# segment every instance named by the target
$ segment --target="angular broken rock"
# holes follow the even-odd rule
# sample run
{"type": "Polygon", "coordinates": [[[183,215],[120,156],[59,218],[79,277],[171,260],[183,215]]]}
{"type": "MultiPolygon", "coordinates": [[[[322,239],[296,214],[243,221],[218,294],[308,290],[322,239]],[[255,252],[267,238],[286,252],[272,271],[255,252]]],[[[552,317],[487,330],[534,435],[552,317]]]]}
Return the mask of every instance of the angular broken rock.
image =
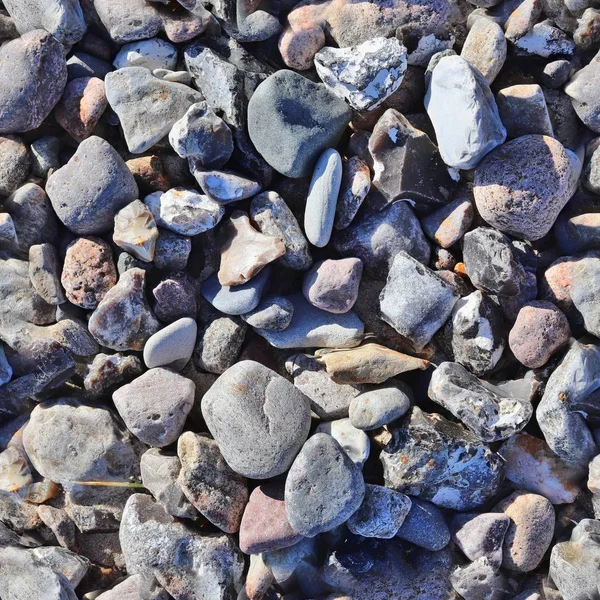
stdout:
{"type": "Polygon", "coordinates": [[[32,284],[36,292],[48,303],[54,305],[59,305],[66,301],[65,294],[61,285],[60,280],[61,267],[57,251],[53,245],[45,243],[31,246],[29,250],[29,273],[32,284]]]}
{"type": "Polygon", "coordinates": [[[219,283],[224,286],[234,286],[246,283],[265,266],[285,254],[286,249],[282,240],[278,238],[261,234],[253,228],[247,215],[240,211],[235,211],[222,229],[222,239],[221,262],[218,274],[219,283]]]}
{"type": "Polygon", "coordinates": [[[261,186],[257,181],[241,175],[230,170],[208,170],[201,167],[196,159],[189,159],[190,171],[198,183],[203,192],[211,199],[221,204],[226,204],[246,199],[252,197],[260,191],[261,186]]]}
{"type": "Polygon", "coordinates": [[[407,66],[406,49],[397,38],[376,37],[356,46],[339,48],[326,47],[317,52],[314,58],[315,67],[320,78],[335,95],[347,100],[355,110],[372,110],[378,106],[400,86],[407,66]]]}
{"type": "Polygon", "coordinates": [[[151,262],[154,257],[154,252],[159,233],[155,221],[151,212],[145,204],[139,200],[136,200],[120,210],[115,216],[113,239],[116,245],[144,262],[151,262]]]}
{"type": "Polygon", "coordinates": [[[430,398],[448,410],[468,427],[478,439],[487,443],[507,439],[524,428],[532,416],[533,408],[529,401],[509,396],[500,389],[484,383],[459,363],[443,362],[433,373],[428,392],[430,398]]]}
{"type": "Polygon", "coordinates": [[[225,212],[223,207],[213,200],[193,190],[177,187],[163,193],[157,192],[145,198],[145,202],[152,212],[152,203],[156,201],[158,205],[159,218],[157,224],[165,227],[179,234],[189,236],[197,235],[214,228],[221,220],[225,212]]]}
{"type": "Polygon", "coordinates": [[[441,507],[462,511],[467,511],[479,507],[496,494],[502,482],[504,464],[502,459],[460,424],[452,422],[437,414],[428,414],[416,407],[395,427],[391,428],[392,438],[382,451],[381,458],[386,486],[431,502],[441,507]]]}
{"type": "Polygon", "coordinates": [[[342,177],[339,194],[336,207],[336,213],[334,223],[334,227],[339,230],[344,229],[349,226],[361,206],[371,187],[371,174],[368,166],[359,156],[352,156],[342,164],[342,177]]]}

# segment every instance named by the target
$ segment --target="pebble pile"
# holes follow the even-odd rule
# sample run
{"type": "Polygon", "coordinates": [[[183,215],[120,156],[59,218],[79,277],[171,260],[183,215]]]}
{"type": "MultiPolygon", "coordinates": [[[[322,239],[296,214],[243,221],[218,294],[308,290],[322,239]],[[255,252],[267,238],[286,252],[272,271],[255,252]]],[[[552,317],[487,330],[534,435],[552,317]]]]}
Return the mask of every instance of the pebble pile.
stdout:
{"type": "Polygon", "coordinates": [[[600,600],[600,7],[589,0],[0,0],[0,600],[600,600]]]}

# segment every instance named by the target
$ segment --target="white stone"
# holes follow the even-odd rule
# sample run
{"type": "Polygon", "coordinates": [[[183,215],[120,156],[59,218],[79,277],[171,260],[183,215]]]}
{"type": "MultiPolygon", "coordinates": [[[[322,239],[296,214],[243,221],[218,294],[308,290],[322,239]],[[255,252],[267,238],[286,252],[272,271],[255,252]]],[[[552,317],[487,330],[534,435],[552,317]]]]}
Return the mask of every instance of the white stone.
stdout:
{"type": "Polygon", "coordinates": [[[177,50],[175,46],[159,38],[153,38],[129,43],[124,45],[114,58],[113,63],[116,69],[127,67],[144,67],[151,70],[162,69],[174,70],[177,62],[177,50]]]}
{"type": "Polygon", "coordinates": [[[351,423],[349,418],[345,418],[332,421],[320,423],[316,428],[316,432],[326,433],[332,436],[340,445],[352,461],[361,469],[369,456],[370,450],[370,444],[368,435],[363,431],[354,427],[351,423]]]}
{"type": "Polygon", "coordinates": [[[193,190],[178,187],[163,193],[160,197],[160,218],[165,227],[176,233],[193,236],[209,230],[215,227],[223,217],[225,209],[212,199],[193,190]]]}
{"type": "Polygon", "coordinates": [[[135,200],[115,214],[115,223],[113,237],[115,244],[142,261],[149,262],[153,260],[155,247],[158,236],[158,229],[151,211],[141,200],[135,200]]]}

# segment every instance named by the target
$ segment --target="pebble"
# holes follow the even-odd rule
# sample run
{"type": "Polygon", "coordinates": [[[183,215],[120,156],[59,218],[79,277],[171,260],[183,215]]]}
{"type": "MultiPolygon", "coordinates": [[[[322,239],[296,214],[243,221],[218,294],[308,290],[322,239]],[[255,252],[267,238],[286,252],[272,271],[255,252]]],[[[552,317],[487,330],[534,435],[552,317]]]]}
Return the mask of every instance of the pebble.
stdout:
{"type": "Polygon", "coordinates": [[[560,215],[555,225],[554,230],[557,241],[560,248],[565,254],[573,254],[587,250],[600,248],[600,217],[598,213],[588,213],[567,218],[569,215],[560,215]]]}
{"type": "Polygon", "coordinates": [[[225,122],[214,113],[206,102],[198,102],[190,106],[184,116],[174,124],[169,134],[169,142],[178,155],[183,158],[192,157],[198,160],[203,167],[210,168],[221,168],[229,159],[234,149],[231,131],[225,122]]]}
{"type": "Polygon", "coordinates": [[[186,268],[192,248],[191,239],[187,236],[183,236],[167,230],[159,230],[154,253],[153,263],[158,269],[166,271],[182,271],[186,268]]]}
{"type": "Polygon", "coordinates": [[[152,291],[152,295],[155,301],[153,307],[154,314],[161,321],[167,323],[171,323],[185,317],[195,318],[197,311],[196,290],[193,283],[187,275],[181,275],[173,274],[162,279],[152,291]]]}
{"type": "Polygon", "coordinates": [[[146,156],[133,158],[125,162],[139,187],[140,193],[145,194],[160,191],[165,192],[169,190],[172,186],[166,171],[165,163],[159,156],[154,155],[146,156]]]}
{"type": "Polygon", "coordinates": [[[261,271],[249,281],[244,284],[233,286],[222,286],[219,282],[217,274],[210,276],[203,284],[201,290],[202,296],[216,309],[228,315],[241,315],[246,314],[255,309],[259,304],[263,293],[269,281],[270,269],[267,267],[261,271]]]}
{"type": "Polygon", "coordinates": [[[8,135],[10,136],[0,136],[0,194],[7,196],[11,194],[24,184],[29,173],[32,160],[29,150],[22,140],[22,139],[16,136],[8,135]]]}
{"type": "Polygon", "coordinates": [[[314,83],[301,75],[287,70],[280,70],[261,83],[252,96],[248,105],[248,128],[250,137],[257,150],[270,165],[280,173],[289,177],[302,177],[310,174],[318,158],[326,149],[334,147],[350,120],[350,108],[323,85],[314,83]],[[269,127],[264,127],[264,123],[269,123],[269,127]]]}
{"type": "Polygon", "coordinates": [[[537,0],[525,0],[519,4],[510,14],[504,24],[504,28],[506,39],[514,43],[520,38],[527,34],[539,19],[542,13],[542,4],[537,0]]]}
{"type": "Polygon", "coordinates": [[[198,336],[195,351],[195,361],[198,367],[211,373],[221,374],[234,364],[242,348],[247,328],[239,319],[228,316],[220,316],[208,323],[198,336]]]}
{"type": "Polygon", "coordinates": [[[483,219],[498,230],[526,240],[538,240],[549,232],[559,214],[574,192],[574,167],[569,155],[560,142],[547,136],[537,135],[525,135],[508,142],[485,158],[476,170],[473,188],[476,206],[483,219]],[[536,162],[532,163],[527,159],[532,156],[537,156],[536,162]]]}
{"type": "Polygon", "coordinates": [[[490,85],[495,79],[503,67],[507,54],[507,42],[501,27],[493,21],[486,19],[478,19],[470,29],[465,40],[460,56],[467,61],[481,73],[490,85]]]}
{"type": "Polygon", "coordinates": [[[169,600],[167,592],[159,585],[154,576],[147,573],[128,576],[113,587],[97,596],[95,600],[169,600]]]}
{"type": "Polygon", "coordinates": [[[502,600],[508,587],[508,582],[506,577],[502,573],[497,571],[489,562],[487,558],[482,557],[465,566],[460,566],[455,569],[451,575],[450,580],[455,591],[465,600],[502,600]]]}
{"type": "Polygon", "coordinates": [[[293,304],[286,298],[282,296],[266,296],[255,309],[246,314],[242,315],[242,320],[254,328],[281,331],[285,330],[289,325],[292,319],[294,310],[293,304]]]}
{"type": "Polygon", "coordinates": [[[409,511],[404,520],[397,533],[397,537],[427,550],[436,552],[441,550],[447,546],[451,538],[450,532],[442,511],[434,505],[430,503],[414,497],[410,497],[411,503],[409,511]]]}
{"type": "Polygon", "coordinates": [[[60,148],[60,140],[53,136],[45,136],[31,142],[30,146],[31,158],[31,173],[39,177],[47,178],[51,171],[57,170],[60,166],[59,154],[60,148]]]}
{"type": "Polygon", "coordinates": [[[314,62],[317,73],[326,86],[337,96],[346,100],[356,110],[373,110],[398,89],[403,79],[407,67],[406,49],[397,38],[376,37],[356,46],[340,48],[326,47],[315,54],[314,62]]]}
{"type": "Polygon", "coordinates": [[[542,300],[528,303],[522,307],[512,328],[509,335],[509,342],[510,348],[517,360],[529,368],[541,368],[556,351],[568,343],[570,336],[570,328],[566,316],[554,305],[547,301],[542,300]]]}
{"type": "Polygon", "coordinates": [[[168,325],[151,336],[146,343],[143,350],[144,362],[149,369],[165,366],[178,370],[184,367],[192,356],[196,339],[197,329],[196,323],[193,319],[185,317],[178,320],[168,325]]]}
{"type": "Polygon", "coordinates": [[[342,176],[338,198],[336,206],[336,212],[334,222],[335,229],[342,230],[349,226],[353,220],[370,190],[371,184],[371,177],[368,165],[359,156],[351,156],[347,161],[342,162],[342,176]]]}
{"type": "Polygon", "coordinates": [[[503,513],[511,519],[504,538],[502,566],[507,569],[519,572],[528,572],[533,570],[539,565],[551,543],[554,534],[555,512],[551,503],[544,496],[517,491],[496,505],[493,512],[503,513]]]}
{"type": "Polygon", "coordinates": [[[600,74],[600,69],[595,58],[590,61],[588,65],[575,73],[564,88],[564,92],[570,97],[573,107],[579,118],[588,128],[597,133],[600,133],[600,105],[595,95],[592,91],[596,86],[596,82],[600,74]]]}
{"type": "Polygon", "coordinates": [[[105,395],[110,395],[118,388],[134,379],[143,372],[143,368],[140,359],[135,356],[127,356],[120,353],[116,353],[111,355],[99,353],[94,358],[90,365],[84,379],[84,387],[93,397],[97,397],[105,395]]]}
{"type": "Polygon", "coordinates": [[[424,232],[435,242],[442,248],[450,248],[460,240],[470,228],[473,221],[474,213],[473,204],[468,198],[458,197],[453,201],[429,214],[422,219],[421,224],[424,232]]]}
{"type": "Polygon", "coordinates": [[[470,561],[476,561],[484,557],[495,572],[499,570],[502,564],[503,556],[503,542],[511,521],[508,515],[501,513],[468,513],[466,514],[456,515],[452,521],[452,540],[460,549],[470,561]]]}
{"type": "Polygon", "coordinates": [[[452,288],[426,267],[405,252],[398,252],[389,271],[386,284],[380,295],[380,306],[382,319],[393,327],[396,331],[411,341],[417,351],[421,351],[450,315],[458,298],[452,288]]]}
{"type": "Polygon", "coordinates": [[[88,324],[90,333],[102,345],[117,351],[134,350],[141,350],[146,342],[160,327],[148,305],[144,295],[146,273],[142,269],[134,268],[122,274],[117,284],[108,291],[90,317],[88,324]]]}
{"type": "Polygon", "coordinates": [[[268,264],[286,253],[285,245],[280,239],[260,233],[253,227],[247,214],[241,211],[235,211],[224,225],[221,231],[221,261],[218,276],[219,283],[223,286],[237,286],[247,283],[268,264]]]}
{"type": "Polygon", "coordinates": [[[275,483],[257,486],[251,493],[242,518],[240,530],[240,549],[246,554],[254,555],[265,552],[270,552],[295,545],[303,539],[290,525],[286,512],[284,497],[284,489],[282,485],[275,483]]]}
{"type": "Polygon", "coordinates": [[[113,239],[116,245],[140,260],[146,262],[151,262],[154,257],[155,248],[159,233],[153,215],[145,204],[139,200],[135,200],[120,210],[115,216],[113,239]]]}
{"type": "Polygon", "coordinates": [[[57,216],[67,228],[77,235],[99,234],[112,229],[115,213],[138,197],[138,189],[133,177],[127,168],[124,161],[110,144],[97,136],[92,136],[80,143],[73,157],[62,167],[50,175],[45,188],[57,216]]]}
{"type": "Polygon", "coordinates": [[[112,71],[111,63],[84,52],[78,51],[73,53],[71,57],[67,60],[67,81],[79,78],[88,77],[96,77],[103,80],[108,73],[112,71]]]}
{"type": "Polygon", "coordinates": [[[161,69],[161,68],[171,70],[175,69],[177,62],[177,48],[172,44],[160,38],[150,38],[124,44],[114,57],[112,63],[117,70],[126,67],[144,67],[150,70],[161,69]]]}
{"type": "Polygon", "coordinates": [[[141,67],[127,67],[107,74],[105,78],[106,94],[109,104],[118,116],[123,130],[129,151],[135,154],[143,153],[168,134],[175,123],[184,116],[191,105],[203,100],[200,93],[187,86],[158,79],[148,69],[141,67]]]}
{"type": "Polygon", "coordinates": [[[190,171],[198,183],[201,189],[212,199],[221,204],[226,204],[250,198],[260,191],[261,187],[259,183],[253,180],[242,176],[232,171],[205,170],[197,159],[191,157],[190,162],[190,171]]]}
{"type": "Polygon", "coordinates": [[[360,508],[365,494],[365,486],[362,474],[336,441],[329,434],[317,433],[309,438],[292,464],[285,483],[285,507],[290,524],[295,531],[306,537],[313,537],[320,533],[331,530],[344,522],[360,508]]]}
{"type": "Polygon", "coordinates": [[[588,489],[594,494],[600,494],[600,460],[597,456],[590,462],[589,466],[589,470],[587,484],[588,489]]]}
{"type": "Polygon", "coordinates": [[[0,213],[0,247],[14,247],[18,245],[17,237],[13,219],[8,213],[0,213]]]}
{"type": "Polygon", "coordinates": [[[62,45],[50,34],[40,29],[23,34],[19,38],[6,42],[0,49],[0,125],[0,134],[28,132],[40,126],[60,99],[67,80],[67,69],[62,45]]]}
{"type": "Polygon", "coordinates": [[[430,85],[425,96],[425,107],[434,127],[441,157],[448,166],[459,169],[471,169],[477,166],[481,159],[492,150],[503,143],[506,137],[506,130],[502,124],[494,98],[487,82],[481,73],[464,59],[458,56],[448,56],[442,58],[434,68],[430,85]],[[448,112],[452,105],[452,115],[448,112]]]}
{"type": "Polygon", "coordinates": [[[216,442],[207,436],[197,435],[191,432],[185,432],[178,438],[177,451],[181,464],[178,482],[187,498],[197,510],[213,524],[226,533],[233,533],[239,530],[242,517],[249,495],[246,479],[231,469],[224,460],[216,442]]]}
{"type": "Polygon", "coordinates": [[[365,431],[376,429],[388,424],[403,416],[410,408],[412,392],[405,384],[398,382],[396,387],[385,387],[363,392],[352,399],[349,408],[349,418],[354,427],[365,431]]]}
{"type": "Polygon", "coordinates": [[[283,473],[289,468],[307,437],[310,425],[310,411],[308,399],[298,390],[277,373],[254,361],[245,360],[235,364],[220,376],[204,396],[202,402],[202,413],[209,430],[217,442],[225,460],[237,473],[255,479],[265,479],[283,473]],[[232,429],[236,431],[235,437],[230,435],[232,429]]]}
{"type": "Polygon", "coordinates": [[[413,407],[410,412],[397,426],[390,428],[391,440],[384,448],[380,456],[386,486],[411,496],[416,495],[441,507],[462,511],[472,510],[482,505],[496,493],[501,483],[503,472],[503,460],[460,424],[449,421],[440,415],[424,413],[417,407],[413,407]]]}
{"type": "Polygon", "coordinates": [[[496,95],[496,99],[500,116],[509,136],[515,138],[530,134],[536,134],[554,137],[552,125],[542,88],[536,84],[520,84],[501,89],[496,95]]]}
{"type": "Polygon", "coordinates": [[[117,282],[117,274],[111,249],[109,245],[101,238],[78,238],[69,244],[66,251],[61,278],[61,282],[68,300],[77,306],[87,309],[95,309],[109,291],[117,282]]]}
{"type": "Polygon", "coordinates": [[[192,381],[167,369],[160,367],[151,369],[124,386],[116,390],[112,395],[113,402],[128,429],[145,444],[156,447],[168,446],[176,441],[182,430],[187,416],[193,406],[195,386],[192,381]]]}
{"type": "Polygon", "coordinates": [[[61,268],[56,248],[49,243],[30,246],[29,252],[29,273],[32,285],[37,293],[48,303],[54,305],[59,305],[66,301],[65,294],[61,285],[61,268]]]}
{"type": "Polygon", "coordinates": [[[356,466],[361,469],[369,457],[370,453],[370,441],[368,435],[363,431],[354,427],[348,418],[344,418],[331,421],[321,422],[317,427],[315,431],[319,433],[324,433],[333,437],[356,466]]]}

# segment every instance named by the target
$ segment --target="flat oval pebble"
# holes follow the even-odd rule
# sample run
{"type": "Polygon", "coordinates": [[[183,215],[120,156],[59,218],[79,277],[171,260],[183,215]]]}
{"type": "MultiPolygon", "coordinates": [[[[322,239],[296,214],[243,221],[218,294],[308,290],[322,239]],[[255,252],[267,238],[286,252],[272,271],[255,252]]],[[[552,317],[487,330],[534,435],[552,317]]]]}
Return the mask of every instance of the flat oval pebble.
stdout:
{"type": "Polygon", "coordinates": [[[370,442],[369,438],[365,432],[353,426],[349,418],[340,419],[321,423],[317,427],[315,431],[325,433],[332,436],[340,445],[352,461],[360,468],[361,468],[370,455],[370,442]]]}
{"type": "Polygon", "coordinates": [[[249,325],[258,329],[265,329],[277,331],[282,331],[288,327],[292,319],[294,310],[293,304],[286,297],[276,296],[267,296],[255,309],[246,314],[242,315],[242,319],[249,325]]]}
{"type": "Polygon", "coordinates": [[[412,393],[406,385],[399,383],[397,387],[386,387],[364,392],[355,397],[350,404],[349,411],[349,417],[353,426],[363,430],[370,430],[379,428],[403,416],[409,410],[412,393]]]}
{"type": "Polygon", "coordinates": [[[248,313],[253,310],[259,305],[262,294],[269,281],[269,269],[265,268],[259,273],[246,283],[234,286],[224,286],[220,284],[216,274],[208,278],[203,284],[201,290],[202,296],[218,310],[226,314],[233,315],[242,315],[248,313]]]}
{"type": "Polygon", "coordinates": [[[170,366],[176,370],[183,367],[191,357],[195,345],[197,330],[196,322],[190,318],[182,318],[168,325],[151,336],[145,344],[143,353],[146,366],[150,369],[161,366],[170,366]]]}

